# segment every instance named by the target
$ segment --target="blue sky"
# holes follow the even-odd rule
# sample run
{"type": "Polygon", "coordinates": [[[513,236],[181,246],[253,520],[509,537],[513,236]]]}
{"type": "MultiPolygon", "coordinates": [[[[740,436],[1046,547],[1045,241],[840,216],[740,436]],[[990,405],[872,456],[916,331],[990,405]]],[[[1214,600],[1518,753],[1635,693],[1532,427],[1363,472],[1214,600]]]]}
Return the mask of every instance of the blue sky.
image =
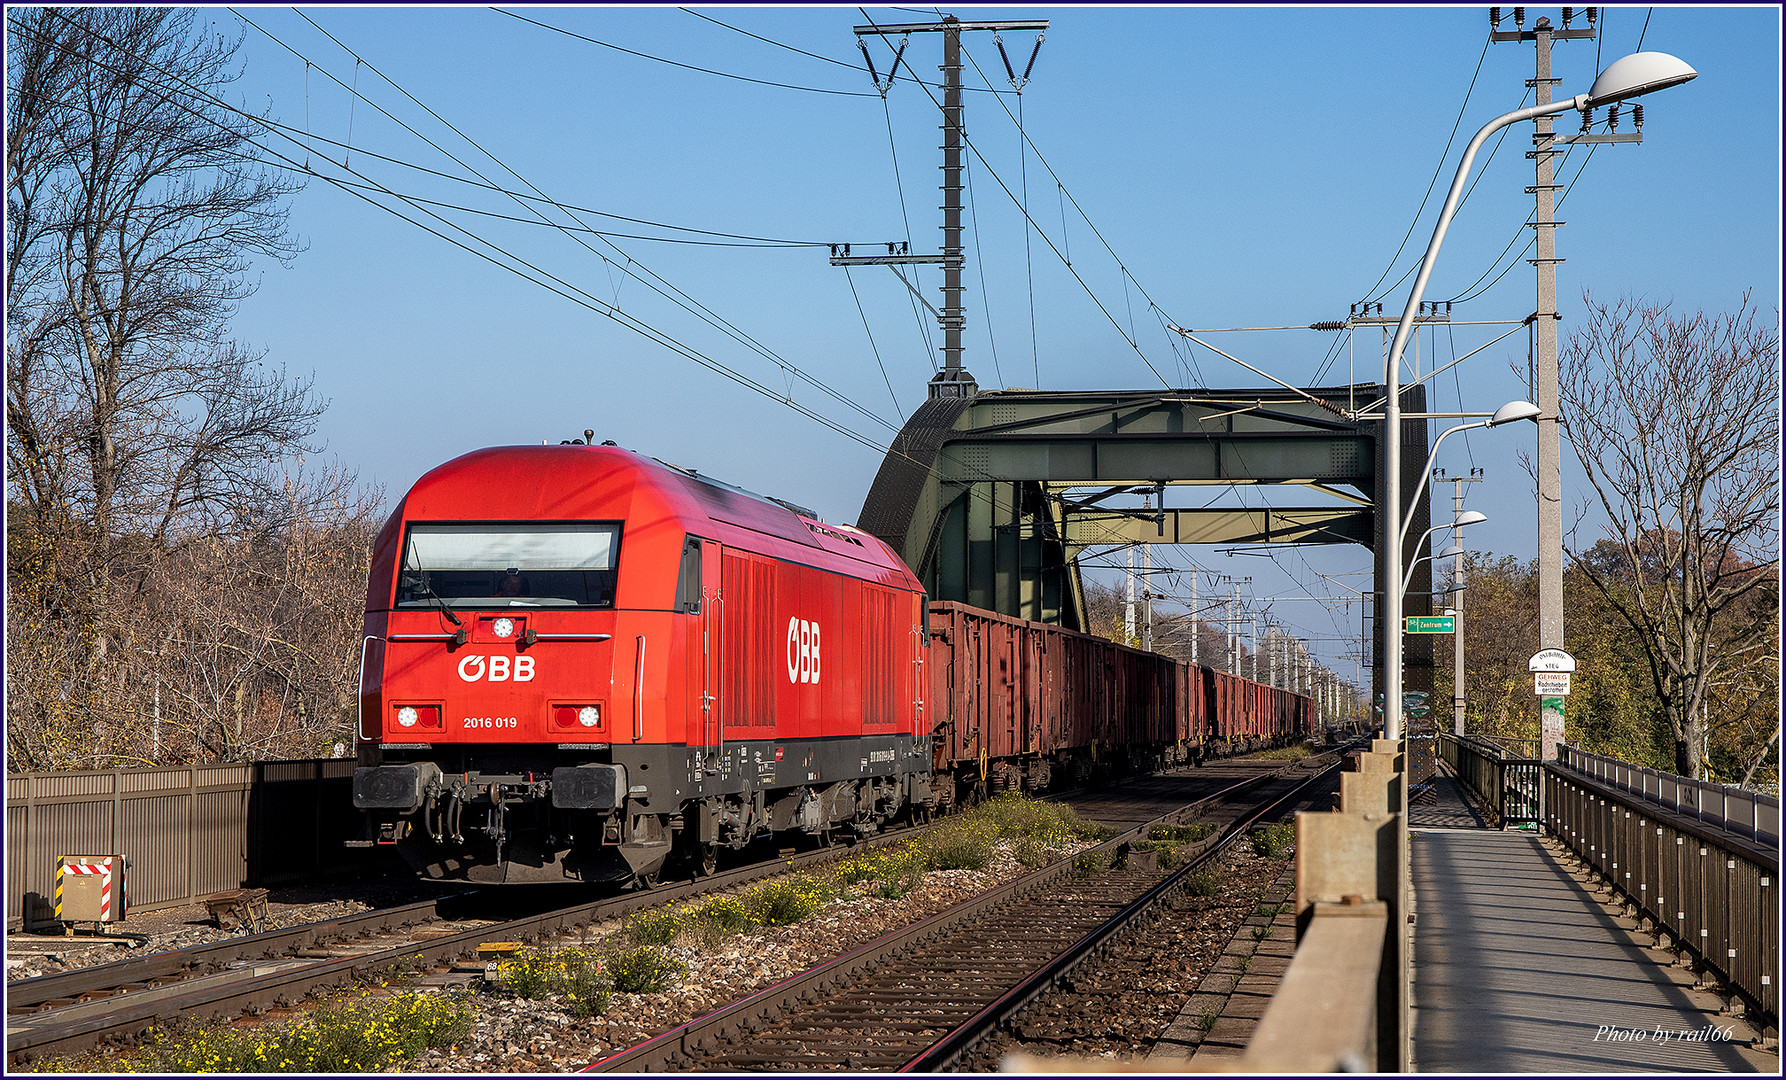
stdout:
{"type": "MultiPolygon", "coordinates": [[[[966,365],[985,387],[1122,388],[1173,385],[1253,386],[1262,380],[1210,351],[1175,346],[1161,321],[1195,328],[1285,326],[1342,318],[1362,298],[1399,312],[1462,144],[1489,118],[1525,104],[1533,47],[1486,43],[1487,7],[1342,8],[1054,7],[948,8],[961,18],[1046,18],[1051,24],[1020,103],[1010,89],[990,33],[966,34],[971,197],[966,365]],[[1018,108],[1035,150],[1019,155],[1018,108]]],[[[396,497],[427,468],[480,446],[595,436],[815,508],[829,520],[854,522],[882,454],[790,408],[780,396],[884,447],[931,377],[935,324],[885,268],[834,269],[823,247],[702,246],[580,234],[435,207],[434,212],[586,297],[579,305],[318,178],[292,201],[292,228],[309,246],[289,267],[268,265],[233,329],[332,399],[322,430],[329,453],[396,497]],[[600,313],[605,305],[772,391],[754,392],[600,313]],[[726,332],[650,289],[646,268],[661,289],[730,323],[726,332]]],[[[860,65],[857,7],[695,8],[730,28],[673,7],[393,7],[248,8],[240,100],[296,131],[266,144],[323,175],[494,214],[529,216],[513,199],[452,176],[627,218],[780,241],[939,246],[938,111],[921,87],[902,80],[882,100],[860,65]],[[380,106],[464,164],[378,113],[380,106]]],[[[1637,47],[1674,53],[1698,68],[1698,80],[1647,99],[1644,143],[1573,152],[1560,166],[1563,335],[1581,314],[1581,293],[1671,300],[1680,309],[1730,310],[1749,289],[1764,310],[1780,297],[1779,8],[1602,8],[1601,39],[1557,44],[1558,94],[1584,91],[1599,68],[1637,47]]],[[[1427,298],[1460,298],[1454,321],[1522,320],[1531,311],[1529,123],[1488,159],[1446,239],[1427,298]]],[[[1469,546],[1528,559],[1536,552],[1531,484],[1513,454],[1532,447],[1531,427],[1452,438],[1438,465],[1488,470],[1469,502],[1491,514],[1469,546]]],[[[1381,379],[1378,338],[1293,331],[1220,334],[1214,344],[1292,384],[1381,379]]],[[[1341,595],[1316,570],[1368,589],[1369,554],[1358,548],[1245,559],[1202,549],[1156,552],[1156,562],[1254,578],[1258,597],[1341,595]]],[[[1436,407],[1482,411],[1527,394],[1523,332],[1489,348],[1439,381],[1436,407]]],[[[1315,639],[1357,635],[1357,611],[1283,599],[1269,604],[1273,618],[1315,639]]],[[[1496,327],[1460,326],[1420,342],[1423,369],[1489,342],[1496,327]]],[[[941,39],[917,34],[905,54],[919,75],[934,81],[941,39]]],[[[581,213],[583,223],[617,232],[714,239],[581,213]]],[[[866,8],[874,22],[926,21],[915,9],[866,8]]],[[[377,195],[411,218],[478,246],[414,207],[377,195]]],[[[1033,33],[1003,35],[1015,65],[1028,59],[1033,33]]],[[[1315,650],[1349,676],[1344,643],[1319,641],[1315,650]]],[[[1564,478],[1570,505],[1588,493],[1573,469],[1564,478]]],[[[937,305],[937,272],[918,282],[937,305]]]]}

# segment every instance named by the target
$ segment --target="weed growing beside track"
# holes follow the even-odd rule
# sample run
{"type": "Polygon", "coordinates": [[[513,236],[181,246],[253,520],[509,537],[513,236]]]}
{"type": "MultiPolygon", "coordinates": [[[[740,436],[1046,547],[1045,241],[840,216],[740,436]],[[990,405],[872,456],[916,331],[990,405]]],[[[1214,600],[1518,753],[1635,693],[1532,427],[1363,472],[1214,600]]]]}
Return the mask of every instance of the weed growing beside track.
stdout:
{"type": "Polygon", "coordinates": [[[726,937],[764,927],[792,925],[812,916],[832,902],[858,893],[896,900],[910,893],[930,870],[983,870],[999,843],[1008,843],[1014,856],[1025,866],[1039,866],[1065,856],[1071,846],[1110,838],[1116,832],[1108,826],[1080,819],[1070,807],[1009,794],[992,799],[900,845],[861,852],[825,869],[768,882],[743,891],[652,910],[634,917],[623,927],[626,936],[640,945],[697,944],[710,947],[726,937]]]}
{"type": "Polygon", "coordinates": [[[318,1074],[380,1071],[407,1062],[426,1049],[454,1046],[471,1033],[475,1010],[465,994],[404,993],[385,1000],[366,998],[354,1004],[321,1006],[304,1018],[288,1024],[250,1028],[222,1025],[195,1031],[157,1031],[150,1043],[131,1057],[106,1063],[109,1071],[158,1074],[236,1072],[318,1074]]]}
{"type": "Polygon", "coordinates": [[[1276,859],[1288,856],[1294,848],[1295,836],[1295,826],[1289,823],[1279,823],[1262,827],[1254,831],[1251,835],[1252,848],[1255,853],[1266,858],[1276,859]]]}

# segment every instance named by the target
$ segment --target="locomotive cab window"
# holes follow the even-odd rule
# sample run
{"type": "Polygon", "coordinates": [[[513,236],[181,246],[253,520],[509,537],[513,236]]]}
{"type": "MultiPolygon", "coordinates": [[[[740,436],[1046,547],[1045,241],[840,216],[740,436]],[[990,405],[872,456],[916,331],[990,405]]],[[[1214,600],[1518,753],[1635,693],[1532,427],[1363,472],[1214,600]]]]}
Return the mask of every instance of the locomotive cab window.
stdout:
{"type": "Polygon", "coordinates": [[[616,523],[579,523],[411,524],[407,530],[396,601],[399,608],[444,604],[456,607],[613,607],[616,580],[616,559],[620,528],[616,523]]]}

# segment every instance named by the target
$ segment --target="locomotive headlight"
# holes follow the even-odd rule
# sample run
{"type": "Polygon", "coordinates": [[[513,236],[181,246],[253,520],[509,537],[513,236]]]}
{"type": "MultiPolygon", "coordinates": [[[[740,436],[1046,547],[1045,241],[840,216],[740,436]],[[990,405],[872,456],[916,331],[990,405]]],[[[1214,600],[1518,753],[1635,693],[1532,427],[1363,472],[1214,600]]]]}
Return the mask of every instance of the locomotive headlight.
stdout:
{"type": "Polygon", "coordinates": [[[399,724],[404,727],[412,727],[417,723],[418,717],[418,713],[416,708],[406,706],[399,709],[397,713],[397,719],[399,724]]]}
{"type": "Polygon", "coordinates": [[[585,706],[578,711],[578,721],[582,726],[590,728],[596,727],[601,719],[598,707],[594,706],[585,706]]]}

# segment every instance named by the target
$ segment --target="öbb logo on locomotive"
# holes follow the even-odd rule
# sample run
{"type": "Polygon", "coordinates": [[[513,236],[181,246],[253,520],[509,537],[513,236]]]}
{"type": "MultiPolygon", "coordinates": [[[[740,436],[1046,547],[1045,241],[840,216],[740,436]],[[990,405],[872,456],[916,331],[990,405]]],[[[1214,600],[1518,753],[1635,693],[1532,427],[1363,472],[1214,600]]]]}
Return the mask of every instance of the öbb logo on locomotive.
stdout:
{"type": "Polygon", "coordinates": [[[791,617],[788,624],[787,643],[787,667],[789,682],[818,684],[820,676],[820,629],[818,623],[791,617]]]}
{"type": "Polygon", "coordinates": [[[711,871],[721,849],[741,850],[765,837],[864,838],[890,823],[1015,789],[1037,789],[1257,747],[1309,731],[1309,698],[1085,634],[926,597],[924,587],[890,546],[874,535],[621,448],[585,443],[487,448],[445,463],[417,480],[375,538],[367,596],[352,797],[365,822],[358,846],[390,845],[424,878],[482,883],[586,881],[634,884],[711,871]]]}
{"type": "Polygon", "coordinates": [[[457,665],[458,678],[466,682],[476,682],[484,678],[491,682],[513,681],[518,682],[528,682],[534,679],[535,658],[527,656],[517,656],[513,658],[498,655],[488,656],[474,654],[464,657],[457,665]]]}

